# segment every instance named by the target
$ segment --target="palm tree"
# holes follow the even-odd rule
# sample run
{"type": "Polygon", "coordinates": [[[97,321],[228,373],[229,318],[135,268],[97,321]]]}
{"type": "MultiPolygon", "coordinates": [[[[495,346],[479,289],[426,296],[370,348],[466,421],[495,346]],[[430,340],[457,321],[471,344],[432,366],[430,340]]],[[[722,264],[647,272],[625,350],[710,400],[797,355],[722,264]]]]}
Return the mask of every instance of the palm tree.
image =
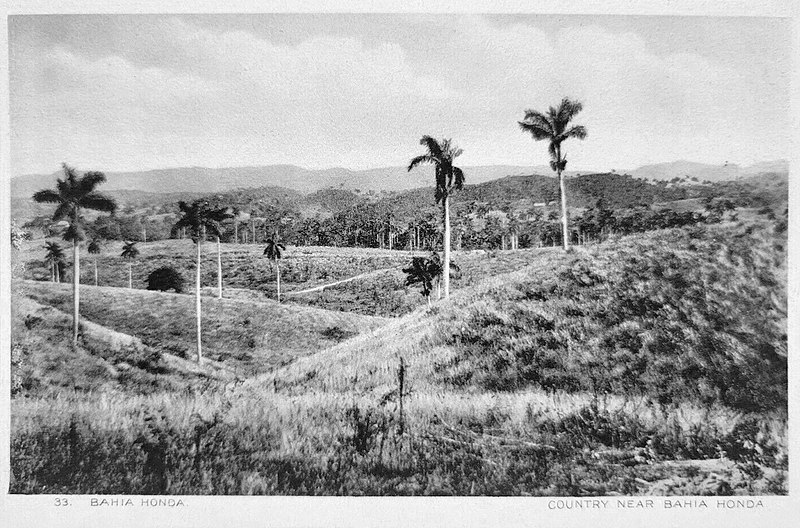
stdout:
{"type": "Polygon", "coordinates": [[[129,289],[132,289],[132,260],[136,258],[139,254],[139,250],[136,246],[136,242],[131,241],[129,242],[124,242],[121,257],[127,259],[129,264],[129,289]]]}
{"type": "Polygon", "coordinates": [[[282,251],[285,251],[285,245],[277,241],[277,234],[267,240],[266,244],[267,244],[263,254],[267,256],[269,260],[273,261],[276,265],[277,277],[277,301],[280,302],[280,270],[279,261],[282,257],[282,251]]]}
{"type": "Polygon", "coordinates": [[[94,278],[95,286],[98,286],[98,277],[97,256],[101,251],[102,241],[98,238],[93,238],[89,243],[87,247],[88,253],[95,255],[94,264],[94,278]]]}
{"type": "Polygon", "coordinates": [[[80,276],[79,247],[81,242],[85,239],[84,228],[84,220],[81,214],[82,209],[87,209],[112,213],[116,210],[116,202],[95,190],[98,185],[106,181],[106,176],[101,172],[87,172],[83,176],[79,176],[76,170],[64,163],[63,167],[64,179],[57,179],[56,190],[48,189],[38,191],[33,196],[34,201],[41,203],[53,203],[57,206],[52,218],[56,221],[68,219],[69,225],[63,236],[64,240],[71,241],[73,245],[73,345],[77,345],[79,325],[79,288],[80,276]]]}
{"type": "Polygon", "coordinates": [[[428,152],[412,159],[408,167],[408,171],[423,163],[434,164],[436,185],[435,194],[435,203],[442,203],[444,230],[443,238],[444,254],[444,284],[445,298],[449,297],[450,269],[450,236],[449,198],[453,189],[462,189],[464,182],[464,175],[461,169],[453,165],[454,159],[462,154],[463,150],[455,146],[450,139],[445,139],[440,142],[429,136],[425,135],[421,139],[419,143],[427,148],[428,152]]]}
{"type": "MultiPolygon", "coordinates": [[[[430,256],[427,259],[427,264],[429,272],[434,280],[436,281],[437,291],[437,299],[441,299],[441,285],[444,273],[444,271],[442,259],[437,252],[432,252],[430,256]]],[[[449,267],[449,272],[452,274],[460,272],[460,267],[454,262],[450,260],[449,267]]]]}
{"type": "Polygon", "coordinates": [[[568,251],[569,247],[568,217],[565,184],[563,173],[567,163],[566,155],[562,153],[561,146],[562,142],[572,137],[582,140],[587,136],[587,129],[580,125],[569,127],[570,122],[583,108],[580,102],[564,98],[557,108],[551,106],[546,114],[532,110],[526,110],[524,120],[518,123],[522,130],[530,133],[536,141],[543,140],[549,140],[549,152],[551,157],[550,166],[557,173],[559,181],[563,248],[568,251]]]}
{"type": "Polygon", "coordinates": [[[63,251],[59,244],[51,241],[46,243],[44,247],[47,251],[45,258],[45,262],[50,268],[52,282],[60,282],[63,275],[65,260],[65,256],[63,251]]]}
{"type": "Polygon", "coordinates": [[[178,203],[182,216],[174,226],[173,230],[187,229],[191,235],[193,241],[196,245],[197,251],[195,295],[197,359],[198,363],[202,363],[201,318],[201,246],[206,234],[208,233],[219,238],[220,234],[220,223],[228,216],[225,210],[212,208],[207,200],[197,200],[191,204],[182,201],[178,203]]]}
{"type": "Polygon", "coordinates": [[[401,270],[407,274],[405,285],[407,286],[419,283],[422,287],[421,294],[426,298],[428,306],[431,306],[430,294],[431,294],[434,277],[431,269],[429,260],[425,257],[413,257],[410,266],[401,270]]]}

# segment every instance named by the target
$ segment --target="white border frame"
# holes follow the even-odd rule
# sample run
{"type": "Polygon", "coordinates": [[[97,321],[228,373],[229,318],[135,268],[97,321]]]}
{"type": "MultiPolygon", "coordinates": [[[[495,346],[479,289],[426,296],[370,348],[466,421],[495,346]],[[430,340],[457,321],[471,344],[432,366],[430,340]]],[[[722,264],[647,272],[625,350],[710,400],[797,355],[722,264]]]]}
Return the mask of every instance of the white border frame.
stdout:
{"type": "MultiPolygon", "coordinates": [[[[725,497],[705,497],[708,509],[664,508],[665,497],[653,497],[656,506],[650,510],[625,510],[617,508],[578,511],[550,509],[547,504],[555,498],[487,497],[406,498],[402,497],[214,497],[178,496],[186,506],[170,507],[141,506],[142,496],[130,496],[135,506],[91,507],[91,499],[103,496],[69,495],[72,506],[55,507],[53,495],[8,495],[9,471],[10,248],[9,173],[8,15],[90,13],[239,13],[256,12],[335,13],[340,12],[407,13],[518,13],[608,15],[756,16],[791,18],[793,55],[790,184],[789,270],[796,268],[798,215],[796,208],[800,184],[794,180],[800,158],[798,107],[800,48],[798,20],[800,5],[792,0],[618,0],[612,1],[540,0],[534,4],[523,1],[441,1],[436,2],[381,0],[371,2],[310,0],[305,2],[228,0],[224,7],[217,1],[142,0],[105,2],[98,0],[37,0],[25,2],[17,0],[0,5],[0,41],[4,55],[0,61],[0,277],[0,477],[0,523],[4,526],[253,526],[517,526],[640,526],[657,527],[702,525],[706,528],[744,526],[787,526],[800,520],[800,434],[795,424],[800,395],[797,361],[791,359],[798,345],[798,327],[795,322],[800,296],[798,273],[789,273],[789,315],[790,495],[786,497],[759,497],[765,507],[752,509],[720,509],[714,506],[725,497]]],[[[702,498],[681,496],[682,501],[702,498]]]]}

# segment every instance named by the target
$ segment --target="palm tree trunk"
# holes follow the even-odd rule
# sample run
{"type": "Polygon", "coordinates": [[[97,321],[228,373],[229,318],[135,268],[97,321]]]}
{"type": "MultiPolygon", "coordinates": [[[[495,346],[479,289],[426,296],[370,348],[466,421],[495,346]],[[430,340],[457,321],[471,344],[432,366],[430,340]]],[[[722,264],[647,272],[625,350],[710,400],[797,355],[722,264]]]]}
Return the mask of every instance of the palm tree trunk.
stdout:
{"type": "Polygon", "coordinates": [[[132,289],[132,264],[133,263],[129,262],[129,289],[132,289]]]}
{"type": "Polygon", "coordinates": [[[280,266],[278,261],[276,258],[277,278],[277,302],[280,303],[280,266]]]}
{"type": "Polygon", "coordinates": [[[450,274],[450,226],[449,203],[449,194],[444,197],[443,209],[444,207],[444,246],[443,269],[444,293],[445,298],[449,298],[450,274]]]}
{"type": "Polygon", "coordinates": [[[221,262],[221,253],[220,240],[219,236],[216,237],[217,247],[217,272],[218,298],[222,300],[223,294],[222,285],[221,262]]]}
{"type": "Polygon", "coordinates": [[[239,243],[238,230],[238,221],[234,220],[234,243],[238,244],[239,243]]]}
{"type": "Polygon", "coordinates": [[[568,251],[570,243],[568,229],[568,219],[567,204],[565,184],[565,179],[562,170],[560,166],[561,162],[561,155],[560,146],[557,146],[557,152],[558,174],[560,195],[561,209],[562,237],[564,251],[568,251]]]}
{"type": "Polygon", "coordinates": [[[79,241],[73,241],[73,257],[74,261],[73,280],[73,345],[77,346],[78,342],[79,320],[79,290],[80,274],[79,251],[79,241]]]}
{"type": "Polygon", "coordinates": [[[94,270],[95,286],[98,286],[98,275],[97,260],[95,257],[94,264],[94,270]]]}
{"type": "Polygon", "coordinates": [[[198,238],[197,245],[196,282],[195,309],[196,307],[196,333],[197,355],[197,360],[198,364],[202,364],[201,322],[201,300],[200,296],[201,280],[201,240],[198,238]]]}

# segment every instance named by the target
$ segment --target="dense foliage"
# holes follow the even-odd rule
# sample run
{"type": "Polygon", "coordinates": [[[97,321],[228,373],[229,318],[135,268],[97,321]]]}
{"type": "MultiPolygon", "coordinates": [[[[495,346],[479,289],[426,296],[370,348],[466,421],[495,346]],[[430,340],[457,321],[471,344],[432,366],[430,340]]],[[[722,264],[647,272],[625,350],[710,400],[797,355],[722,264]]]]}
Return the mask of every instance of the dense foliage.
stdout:
{"type": "Polygon", "coordinates": [[[164,266],[152,271],[148,276],[147,281],[147,289],[150,290],[164,291],[173,290],[177,293],[183,293],[184,279],[176,269],[170,266],[164,266]]]}

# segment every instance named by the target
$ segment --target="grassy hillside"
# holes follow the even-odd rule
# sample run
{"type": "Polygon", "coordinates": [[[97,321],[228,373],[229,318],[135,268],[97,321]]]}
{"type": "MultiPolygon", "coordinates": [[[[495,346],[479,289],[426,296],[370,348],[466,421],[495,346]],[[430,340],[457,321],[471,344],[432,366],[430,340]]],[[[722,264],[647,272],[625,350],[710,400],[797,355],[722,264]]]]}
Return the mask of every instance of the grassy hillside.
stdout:
{"type": "MultiPolygon", "coordinates": [[[[257,302],[206,297],[203,301],[203,329],[204,355],[225,365],[243,375],[260,372],[335,344],[344,339],[380,326],[384,320],[360,315],[326,311],[312,308],[281,305],[271,301],[257,302]]],[[[192,359],[194,352],[194,297],[190,295],[87,286],[82,288],[81,303],[82,313],[87,319],[117,331],[137,337],[147,346],[185,358],[192,359]]],[[[71,285],[29,281],[23,285],[23,293],[38,302],[67,311],[71,309],[71,285]]]]}
{"type": "Polygon", "coordinates": [[[15,297],[12,318],[12,392],[22,392],[28,397],[56,392],[119,391],[141,394],[164,391],[177,391],[211,382],[234,379],[233,374],[211,360],[202,369],[191,362],[145,345],[138,338],[109,329],[85,319],[81,322],[81,338],[79,347],[73,348],[71,342],[71,317],[59,310],[39,304],[27,297],[15,297]]]}
{"type": "Polygon", "coordinates": [[[687,400],[722,403],[746,410],[786,408],[786,296],[785,257],[781,243],[766,226],[727,226],[667,231],[613,240],[599,247],[565,256],[556,252],[519,271],[491,279],[476,288],[456,294],[451,302],[416,312],[375,332],[299,361],[273,374],[281,383],[304,390],[383,390],[393,383],[393,371],[400,356],[410,363],[411,383],[426,387],[446,387],[473,390],[519,390],[530,386],[550,390],[587,391],[597,394],[645,394],[663,403],[687,400]]]}

